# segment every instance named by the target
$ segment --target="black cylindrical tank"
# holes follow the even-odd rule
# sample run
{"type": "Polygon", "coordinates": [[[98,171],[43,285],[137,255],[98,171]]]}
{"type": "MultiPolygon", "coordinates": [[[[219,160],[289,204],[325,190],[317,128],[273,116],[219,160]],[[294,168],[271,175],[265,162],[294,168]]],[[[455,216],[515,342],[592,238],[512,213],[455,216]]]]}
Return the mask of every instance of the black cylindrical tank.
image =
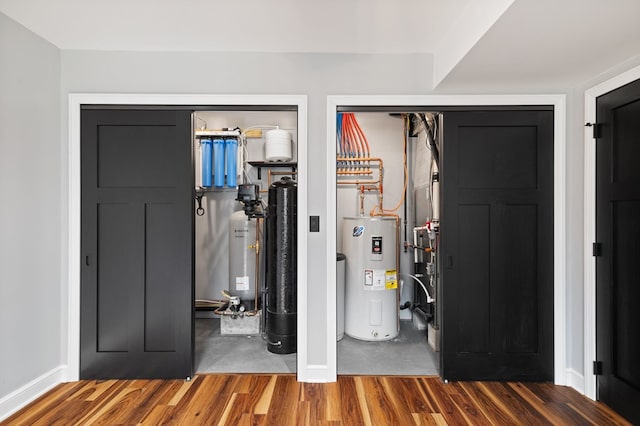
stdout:
{"type": "Polygon", "coordinates": [[[270,186],[268,195],[266,270],[267,303],[266,310],[266,332],[269,352],[280,354],[296,353],[297,309],[297,183],[286,176],[279,181],[275,182],[270,186]]]}

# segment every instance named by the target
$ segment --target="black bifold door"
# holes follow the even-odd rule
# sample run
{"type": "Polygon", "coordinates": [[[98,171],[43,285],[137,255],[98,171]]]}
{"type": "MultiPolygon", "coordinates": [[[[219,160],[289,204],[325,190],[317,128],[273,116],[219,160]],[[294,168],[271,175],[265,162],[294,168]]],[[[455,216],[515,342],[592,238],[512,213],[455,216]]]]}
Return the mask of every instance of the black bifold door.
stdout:
{"type": "Polygon", "coordinates": [[[554,241],[553,206],[553,109],[544,107],[536,110],[517,109],[445,112],[444,119],[441,177],[443,208],[441,216],[442,290],[442,377],[449,380],[553,380],[553,249],[554,241]]]}
{"type": "Polygon", "coordinates": [[[81,112],[81,269],[81,331],[80,378],[85,379],[118,378],[184,378],[192,375],[193,225],[191,134],[191,112],[185,111],[103,110],[87,109],[81,112]]]}

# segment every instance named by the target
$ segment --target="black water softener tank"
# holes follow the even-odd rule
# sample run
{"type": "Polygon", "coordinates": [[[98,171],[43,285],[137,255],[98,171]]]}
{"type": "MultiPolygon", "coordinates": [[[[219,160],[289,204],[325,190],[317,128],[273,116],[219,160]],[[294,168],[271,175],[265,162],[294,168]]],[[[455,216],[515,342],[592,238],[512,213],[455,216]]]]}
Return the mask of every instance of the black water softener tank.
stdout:
{"type": "Polygon", "coordinates": [[[275,182],[269,187],[266,241],[266,289],[267,293],[266,316],[266,333],[268,350],[273,353],[280,354],[296,353],[297,309],[297,183],[288,177],[284,177],[279,181],[275,182]]]}

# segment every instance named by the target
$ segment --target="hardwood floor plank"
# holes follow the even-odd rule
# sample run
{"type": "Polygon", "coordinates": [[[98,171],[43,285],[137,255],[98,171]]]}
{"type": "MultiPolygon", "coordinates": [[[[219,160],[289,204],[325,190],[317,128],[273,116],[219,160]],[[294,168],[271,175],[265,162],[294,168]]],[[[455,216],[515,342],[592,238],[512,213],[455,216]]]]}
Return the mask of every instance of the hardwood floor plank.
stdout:
{"type": "Polygon", "coordinates": [[[372,421],[367,402],[366,394],[364,389],[363,380],[361,377],[355,377],[354,379],[356,396],[357,396],[359,406],[362,417],[362,421],[365,426],[372,426],[372,421]]]}
{"type": "MultiPolygon", "coordinates": [[[[530,405],[538,410],[542,416],[549,420],[553,424],[560,424],[567,420],[567,416],[573,421],[578,422],[579,416],[567,410],[566,402],[568,399],[562,398],[560,402],[547,402],[532,390],[530,386],[522,383],[509,383],[508,386],[516,392],[530,405]]],[[[551,399],[545,398],[548,401],[554,401],[551,399]]]]}
{"type": "Polygon", "coordinates": [[[256,408],[263,392],[268,386],[270,382],[270,376],[251,376],[244,376],[240,386],[238,387],[238,391],[242,391],[245,396],[244,408],[244,413],[252,415],[256,413],[256,408]]]}
{"type": "Polygon", "coordinates": [[[403,383],[399,378],[393,377],[382,377],[378,380],[382,385],[384,392],[388,397],[388,399],[391,404],[390,408],[396,416],[396,424],[411,424],[412,420],[411,414],[413,411],[412,406],[408,403],[414,394],[411,390],[402,388],[403,383]]]}
{"type": "Polygon", "coordinates": [[[496,399],[503,401],[503,407],[509,410],[512,414],[522,424],[551,425],[553,424],[538,412],[534,406],[527,404],[525,400],[505,383],[493,382],[486,382],[481,384],[484,388],[486,392],[496,399]]]}
{"type": "Polygon", "coordinates": [[[567,406],[580,415],[580,416],[596,425],[632,425],[628,422],[626,420],[621,422],[617,414],[611,411],[608,407],[597,409],[589,403],[577,406],[572,403],[568,403],[567,406]]]}
{"type": "Polygon", "coordinates": [[[443,383],[440,379],[436,380],[422,380],[421,382],[425,389],[425,393],[432,396],[435,404],[436,410],[435,414],[440,413],[446,422],[455,425],[462,425],[467,424],[466,420],[453,401],[450,397],[449,392],[451,392],[445,388],[450,385],[443,383]]]}
{"type": "Polygon", "coordinates": [[[459,385],[471,399],[476,407],[479,409],[492,424],[502,425],[513,424],[517,424],[518,420],[505,406],[501,401],[493,399],[490,395],[482,390],[477,382],[458,382],[459,385]]]}
{"type": "Polygon", "coordinates": [[[170,417],[169,412],[174,408],[166,405],[156,405],[136,424],[139,425],[149,426],[153,425],[166,424],[164,419],[170,417]]]}
{"type": "Polygon", "coordinates": [[[267,424],[272,425],[291,425],[296,424],[296,409],[301,393],[301,387],[296,380],[296,376],[278,376],[275,385],[273,394],[267,415],[267,424]]]}
{"type": "Polygon", "coordinates": [[[435,424],[438,426],[445,426],[449,425],[446,420],[444,416],[440,413],[432,413],[431,416],[434,420],[435,424]]]}
{"type": "MultiPolygon", "coordinates": [[[[386,425],[407,424],[407,420],[403,421],[404,414],[408,415],[410,413],[399,413],[394,410],[394,405],[390,396],[385,390],[384,381],[384,377],[376,376],[372,377],[364,377],[362,381],[365,392],[368,409],[370,414],[373,425],[386,425]]],[[[409,422],[412,420],[409,416],[409,422]]]]}
{"type": "Polygon", "coordinates": [[[306,400],[302,400],[304,401],[299,401],[296,410],[296,416],[294,424],[299,425],[316,425],[319,423],[319,419],[317,417],[313,417],[311,411],[312,401],[306,400]]]}
{"type": "Polygon", "coordinates": [[[178,405],[186,393],[190,390],[192,386],[199,378],[195,378],[194,380],[182,382],[179,388],[168,402],[167,405],[174,406],[178,405]]]}
{"type": "Polygon", "coordinates": [[[462,415],[467,421],[470,424],[480,426],[491,425],[491,422],[478,407],[474,404],[472,399],[467,394],[454,394],[450,397],[462,415]]]}
{"type": "Polygon", "coordinates": [[[412,414],[415,413],[419,414],[421,413],[430,414],[436,412],[436,408],[432,405],[432,401],[425,395],[423,387],[420,385],[419,378],[413,378],[398,377],[394,383],[393,387],[398,390],[398,392],[402,394],[409,409],[412,414]]]}
{"type": "Polygon", "coordinates": [[[426,426],[437,425],[436,421],[433,416],[434,413],[430,413],[423,412],[419,413],[412,413],[413,423],[417,426],[426,426]]]}
{"type": "Polygon", "coordinates": [[[337,383],[338,395],[340,402],[340,417],[345,425],[349,425],[360,426],[365,424],[365,417],[370,422],[367,411],[366,417],[362,411],[361,404],[357,390],[356,382],[353,376],[339,376],[337,383]]]}
{"type": "Polygon", "coordinates": [[[462,382],[445,384],[438,377],[361,377],[341,376],[336,383],[297,383],[295,375],[219,375],[198,375],[190,382],[178,380],[84,381],[60,385],[4,421],[0,425],[98,425],[102,424],[175,425],[346,425],[501,425],[544,424],[565,425],[582,424],[605,425],[629,425],[606,405],[591,401],[569,388],[543,383],[462,382]]]}
{"type": "MultiPolygon", "coordinates": [[[[238,406],[242,406],[242,402],[241,400],[236,407],[236,399],[242,399],[241,394],[233,393],[230,398],[226,404],[222,413],[217,422],[217,426],[223,426],[229,424],[236,424],[237,420],[243,413],[238,406]],[[234,421],[234,423],[230,422],[234,421]]],[[[210,423],[213,424],[213,422],[210,423]]]]}
{"type": "Polygon", "coordinates": [[[256,404],[254,412],[257,414],[267,415],[271,402],[277,379],[278,375],[273,375],[270,379],[268,384],[260,396],[260,398],[256,404]]]}
{"type": "MultiPolygon", "coordinates": [[[[340,387],[338,382],[320,385],[325,392],[326,402],[324,408],[324,412],[319,415],[323,415],[323,420],[331,424],[331,422],[340,422],[342,417],[341,415],[342,411],[342,401],[340,395],[340,387]]],[[[318,400],[317,404],[319,408],[321,406],[318,400]]]]}

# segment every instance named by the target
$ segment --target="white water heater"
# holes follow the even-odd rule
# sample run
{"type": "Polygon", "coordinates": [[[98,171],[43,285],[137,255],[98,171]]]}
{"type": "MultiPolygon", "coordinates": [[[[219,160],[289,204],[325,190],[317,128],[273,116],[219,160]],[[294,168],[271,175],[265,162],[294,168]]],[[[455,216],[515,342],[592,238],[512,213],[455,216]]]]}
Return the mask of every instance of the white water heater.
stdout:
{"type": "Polygon", "coordinates": [[[345,333],[353,338],[370,341],[380,341],[394,339],[399,334],[399,292],[397,264],[396,218],[374,217],[345,217],[342,222],[343,244],[342,251],[346,257],[345,310],[345,333]]]}
{"type": "Polygon", "coordinates": [[[256,289],[256,219],[249,219],[243,211],[236,211],[230,216],[229,223],[229,291],[234,296],[238,296],[247,310],[255,309],[256,289]]]}

